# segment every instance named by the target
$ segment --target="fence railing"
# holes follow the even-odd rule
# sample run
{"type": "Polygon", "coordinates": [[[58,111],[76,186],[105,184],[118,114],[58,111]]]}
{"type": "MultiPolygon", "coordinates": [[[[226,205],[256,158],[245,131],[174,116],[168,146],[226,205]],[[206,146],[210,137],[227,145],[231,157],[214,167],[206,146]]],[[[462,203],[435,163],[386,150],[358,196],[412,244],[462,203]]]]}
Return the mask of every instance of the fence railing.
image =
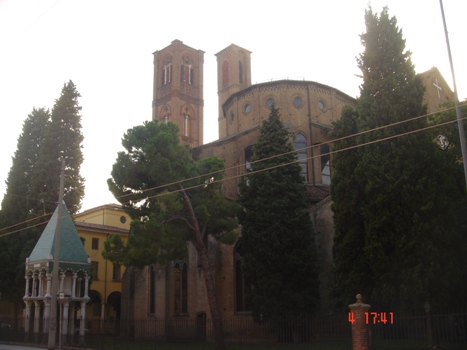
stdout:
{"type": "MultiPolygon", "coordinates": [[[[223,320],[224,338],[227,344],[250,344],[252,349],[262,345],[280,344],[293,346],[299,349],[352,349],[351,328],[347,314],[337,313],[303,318],[272,320],[259,324],[254,322],[249,315],[237,315],[235,319],[223,320]]],[[[159,319],[129,320],[86,320],[86,346],[98,349],[131,349],[138,345],[141,349],[145,348],[144,344],[182,343],[187,344],[211,344],[214,340],[212,321],[205,318],[193,319],[182,317],[168,320],[159,319]]],[[[429,347],[439,349],[467,349],[467,313],[451,313],[449,314],[426,314],[411,316],[394,315],[393,322],[377,323],[369,322],[372,349],[378,350],[395,349],[428,349],[429,347]]],[[[0,319],[0,341],[13,342],[46,343],[48,334],[39,333],[24,334],[24,320],[0,319]]],[[[75,344],[79,341],[77,332],[73,331],[64,342],[70,345],[75,344]]],[[[152,344],[149,348],[155,348],[152,344]]]]}

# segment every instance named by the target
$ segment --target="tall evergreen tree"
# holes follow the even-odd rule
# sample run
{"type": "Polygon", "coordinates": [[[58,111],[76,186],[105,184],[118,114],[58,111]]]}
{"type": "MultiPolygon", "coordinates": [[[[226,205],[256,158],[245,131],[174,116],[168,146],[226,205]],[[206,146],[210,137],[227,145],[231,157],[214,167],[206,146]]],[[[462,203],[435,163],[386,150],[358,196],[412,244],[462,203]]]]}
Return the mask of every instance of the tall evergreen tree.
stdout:
{"type": "Polygon", "coordinates": [[[248,181],[240,184],[239,202],[243,209],[238,218],[242,226],[242,235],[239,242],[245,255],[242,266],[245,281],[251,282],[252,286],[249,296],[252,308],[253,316],[256,320],[263,318],[304,315],[314,312],[318,307],[319,289],[316,253],[313,230],[306,198],[304,180],[300,173],[301,168],[297,161],[287,131],[281,121],[278,109],[272,106],[269,118],[262,123],[261,134],[253,148],[252,173],[247,175],[248,181]]]}
{"type": "MultiPolygon", "coordinates": [[[[46,132],[50,117],[49,111],[42,108],[38,109],[34,108],[32,112],[24,122],[22,132],[18,139],[17,148],[12,159],[12,164],[6,182],[7,188],[2,203],[0,214],[0,227],[6,228],[25,221],[30,218],[31,209],[38,204],[38,200],[31,193],[31,183],[35,173],[39,151],[44,141],[46,132]]],[[[14,302],[17,308],[24,293],[24,264],[23,253],[24,243],[31,239],[32,230],[25,230],[26,224],[14,227],[9,231],[24,230],[1,238],[0,239],[0,290],[3,299],[14,302]]],[[[2,234],[8,233],[7,229],[3,230],[2,234]]]]}
{"type": "MultiPolygon", "coordinates": [[[[2,227],[7,227],[31,218],[39,218],[22,226],[17,226],[8,231],[21,229],[23,230],[1,238],[2,247],[9,247],[5,250],[0,250],[0,260],[6,262],[2,266],[0,280],[3,295],[13,301],[20,300],[24,292],[24,266],[25,258],[29,256],[44,227],[39,224],[47,222],[48,217],[40,217],[47,213],[53,213],[57,204],[60,179],[61,158],[65,159],[66,167],[65,192],[64,198],[71,212],[79,210],[84,191],[84,180],[79,173],[83,158],[81,148],[82,141],[80,107],[78,103],[79,94],[71,81],[64,85],[61,95],[55,102],[51,116],[48,111],[42,109],[34,110],[25,122],[23,128],[23,132],[18,140],[18,146],[7,181],[7,193],[2,203],[2,209],[0,217],[2,227]]],[[[9,233],[5,230],[1,233],[9,233]]]]}
{"type": "MultiPolygon", "coordinates": [[[[79,94],[73,82],[70,81],[63,86],[60,97],[56,100],[52,111],[51,120],[44,143],[40,150],[37,166],[37,171],[32,183],[32,193],[44,201],[46,212],[54,212],[56,205],[60,180],[61,159],[65,159],[65,175],[64,198],[71,213],[73,214],[79,211],[84,193],[84,179],[80,174],[80,169],[83,159],[82,149],[83,135],[81,131],[81,108],[78,103],[79,94]]],[[[39,206],[35,208],[36,213],[43,212],[44,206],[39,206]]]]}
{"type": "MultiPolygon", "coordinates": [[[[351,302],[358,293],[368,296],[372,289],[371,271],[363,250],[365,245],[364,234],[364,220],[359,210],[363,198],[362,189],[356,176],[354,170],[361,156],[362,150],[358,148],[334,154],[333,159],[333,176],[331,184],[331,195],[333,199],[332,208],[334,212],[334,251],[340,253],[333,258],[333,265],[338,272],[335,283],[336,289],[332,291],[333,296],[339,299],[342,294],[348,296],[351,302]]],[[[331,138],[337,139],[358,133],[358,114],[353,108],[346,106],[342,111],[341,119],[335,123],[331,138]]],[[[334,149],[344,149],[355,145],[354,139],[344,139],[334,144],[334,149]]],[[[342,302],[348,300],[339,300],[339,306],[343,307],[342,302]]]]}
{"type": "MultiPolygon", "coordinates": [[[[454,278],[460,278],[459,271],[449,260],[460,253],[457,247],[462,241],[461,235],[448,222],[459,223],[455,208],[465,208],[465,191],[452,171],[448,159],[435,141],[431,132],[418,132],[365,146],[350,155],[357,155],[352,163],[347,161],[344,154],[336,158],[332,189],[334,203],[336,270],[337,287],[344,301],[353,300],[357,289],[370,294],[365,297],[373,305],[395,310],[421,309],[425,300],[437,306],[445,306],[450,303],[445,297],[447,292],[453,296],[460,295],[454,278]],[[350,194],[344,183],[350,181],[352,185],[350,194]],[[447,264],[453,268],[448,272],[444,271],[447,264]],[[355,258],[355,248],[361,255],[355,258]],[[348,220],[350,212],[352,219],[348,220]]],[[[357,62],[364,76],[356,112],[357,128],[348,131],[364,131],[402,121],[398,126],[387,127],[355,138],[357,144],[417,131],[427,125],[426,119],[408,120],[424,114],[426,109],[423,103],[424,88],[421,81],[415,74],[409,51],[405,51],[405,41],[394,17],[390,18],[386,7],[379,16],[370,9],[365,14],[366,32],[360,36],[364,49],[357,62]]],[[[348,117],[344,112],[339,129],[348,117]]],[[[346,146],[341,142],[337,147],[346,146]]]]}

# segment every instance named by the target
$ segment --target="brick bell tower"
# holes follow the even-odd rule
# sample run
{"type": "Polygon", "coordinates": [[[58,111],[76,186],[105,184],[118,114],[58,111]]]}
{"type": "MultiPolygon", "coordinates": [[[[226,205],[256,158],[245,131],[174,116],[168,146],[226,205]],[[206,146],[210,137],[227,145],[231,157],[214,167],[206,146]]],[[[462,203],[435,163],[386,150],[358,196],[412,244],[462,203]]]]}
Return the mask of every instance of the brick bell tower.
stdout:
{"type": "Polygon", "coordinates": [[[178,125],[181,144],[187,144],[190,148],[198,146],[203,144],[203,74],[204,52],[200,50],[196,50],[184,44],[179,40],[174,40],[170,45],[159,51],[154,52],[154,75],[153,86],[152,119],[157,120],[161,123],[171,122],[178,125]]]}
{"type": "Polygon", "coordinates": [[[219,115],[218,119],[219,125],[219,138],[227,137],[226,128],[226,117],[223,111],[223,105],[231,95],[248,87],[251,86],[251,52],[234,44],[230,45],[216,54],[217,60],[218,97],[219,111],[219,115]]]}

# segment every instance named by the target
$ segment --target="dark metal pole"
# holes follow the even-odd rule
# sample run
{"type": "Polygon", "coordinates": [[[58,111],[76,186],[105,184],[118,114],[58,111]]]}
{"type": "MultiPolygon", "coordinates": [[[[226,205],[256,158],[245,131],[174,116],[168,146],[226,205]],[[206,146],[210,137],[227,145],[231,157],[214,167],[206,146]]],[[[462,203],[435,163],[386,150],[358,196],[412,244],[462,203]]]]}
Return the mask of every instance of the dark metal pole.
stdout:
{"type": "Polygon", "coordinates": [[[453,64],[450,46],[448,33],[445,19],[444,10],[442,0],[440,0],[440,4],[443,22],[445,34],[450,65],[452,75],[454,92],[454,99],[457,118],[459,133],[463,162],[465,180],[467,185],[467,149],[465,139],[465,135],[461,111],[458,98],[457,91],[456,83],[453,64]]]}
{"type": "Polygon", "coordinates": [[[65,161],[62,159],[59,195],[59,202],[57,214],[57,222],[55,236],[54,257],[54,263],[52,275],[52,285],[50,317],[50,322],[48,340],[48,350],[54,350],[55,346],[56,335],[57,321],[57,296],[59,284],[59,266],[60,244],[61,225],[62,209],[63,195],[64,189],[64,179],[65,161]]]}

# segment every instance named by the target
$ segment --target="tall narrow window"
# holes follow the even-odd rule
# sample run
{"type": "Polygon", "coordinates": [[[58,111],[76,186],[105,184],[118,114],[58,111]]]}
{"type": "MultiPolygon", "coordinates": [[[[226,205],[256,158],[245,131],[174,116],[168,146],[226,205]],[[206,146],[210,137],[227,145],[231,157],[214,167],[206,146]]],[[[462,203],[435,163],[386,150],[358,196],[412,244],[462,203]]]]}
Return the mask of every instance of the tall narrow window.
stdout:
{"type": "Polygon", "coordinates": [[[178,314],[183,313],[187,313],[187,264],[185,263],[176,263],[174,271],[174,285],[175,307],[175,313],[178,314]]]}
{"type": "Polygon", "coordinates": [[[170,61],[163,66],[162,77],[162,85],[165,85],[171,82],[172,74],[172,65],[170,61]]]}
{"type": "Polygon", "coordinates": [[[238,65],[239,75],[239,83],[242,84],[243,84],[243,67],[241,62],[239,60],[239,67],[238,65]]]}
{"type": "Polygon", "coordinates": [[[322,184],[325,185],[329,185],[331,184],[330,163],[330,157],[329,153],[330,149],[328,144],[324,144],[320,145],[320,152],[321,156],[320,158],[321,162],[321,166],[322,184]]]}
{"type": "Polygon", "coordinates": [[[248,294],[251,288],[251,284],[245,281],[242,271],[243,250],[241,249],[241,245],[237,244],[235,248],[235,252],[234,256],[235,262],[235,304],[236,312],[240,312],[251,311],[251,305],[248,298],[248,294]]]}
{"type": "Polygon", "coordinates": [[[155,269],[153,265],[150,265],[149,272],[149,313],[153,315],[155,314],[155,269]]]}
{"type": "Polygon", "coordinates": [[[187,110],[183,114],[184,123],[183,130],[183,135],[187,137],[190,135],[190,115],[187,108],[187,110]]]}
{"type": "Polygon", "coordinates": [[[188,58],[184,58],[183,61],[181,68],[181,81],[189,84],[193,84],[194,72],[193,67],[188,58]]]}
{"type": "Polygon", "coordinates": [[[99,250],[99,238],[92,238],[92,250],[99,250]]]}
{"type": "Polygon", "coordinates": [[[222,70],[222,86],[225,87],[229,84],[229,65],[228,61],[224,61],[223,63],[222,70]]]}
{"type": "Polygon", "coordinates": [[[118,264],[113,264],[113,281],[120,281],[121,279],[121,266],[118,264]]]}
{"type": "Polygon", "coordinates": [[[301,167],[301,173],[304,177],[306,182],[308,181],[308,166],[307,151],[306,146],[307,148],[306,140],[305,136],[302,134],[296,134],[294,138],[294,148],[297,152],[297,156],[299,163],[301,167]]]}

